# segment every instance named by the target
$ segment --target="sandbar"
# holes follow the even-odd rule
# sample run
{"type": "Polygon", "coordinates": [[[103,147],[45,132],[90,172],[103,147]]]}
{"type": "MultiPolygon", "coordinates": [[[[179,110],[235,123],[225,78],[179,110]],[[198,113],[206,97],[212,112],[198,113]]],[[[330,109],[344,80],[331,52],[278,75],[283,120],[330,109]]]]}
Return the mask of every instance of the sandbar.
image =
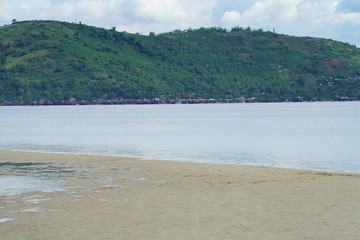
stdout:
{"type": "Polygon", "coordinates": [[[12,195],[0,195],[0,218],[5,220],[0,223],[0,239],[13,240],[25,239],[29,240],[102,239],[153,240],[170,239],[174,240],[193,239],[265,239],[308,239],[345,240],[360,239],[360,175],[274,168],[203,164],[166,161],[146,160],[118,157],[0,151],[0,162],[3,176],[33,176],[37,178],[53,179],[58,181],[59,189],[55,191],[33,191],[12,195]]]}

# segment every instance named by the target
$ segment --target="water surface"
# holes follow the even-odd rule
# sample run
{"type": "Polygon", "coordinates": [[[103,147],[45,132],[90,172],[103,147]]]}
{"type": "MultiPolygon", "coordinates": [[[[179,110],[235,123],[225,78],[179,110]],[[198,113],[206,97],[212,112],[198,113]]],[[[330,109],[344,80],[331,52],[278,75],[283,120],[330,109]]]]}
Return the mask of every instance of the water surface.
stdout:
{"type": "Polygon", "coordinates": [[[289,168],[360,173],[360,102],[332,102],[328,103],[291,103],[180,105],[136,105],[86,106],[0,107],[0,149],[46,152],[55,152],[127,156],[151,159],[260,166],[283,167],[289,168]]]}

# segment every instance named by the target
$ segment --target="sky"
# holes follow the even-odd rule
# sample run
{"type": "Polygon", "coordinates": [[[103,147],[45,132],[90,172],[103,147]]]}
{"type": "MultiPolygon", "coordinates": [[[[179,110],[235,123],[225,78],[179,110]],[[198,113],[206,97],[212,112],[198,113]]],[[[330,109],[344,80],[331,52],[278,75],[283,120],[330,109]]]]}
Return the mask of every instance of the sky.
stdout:
{"type": "Polygon", "coordinates": [[[360,0],[354,0],[0,0],[0,25],[10,24],[13,18],[18,21],[27,20],[56,20],[70,22],[79,22],[89,25],[106,28],[116,27],[116,30],[134,33],[146,34],[150,32],[159,33],[168,32],[177,29],[183,30],[193,28],[217,26],[229,29],[238,26],[245,28],[249,26],[253,29],[261,29],[289,35],[327,38],[349,43],[360,47],[360,0]]]}

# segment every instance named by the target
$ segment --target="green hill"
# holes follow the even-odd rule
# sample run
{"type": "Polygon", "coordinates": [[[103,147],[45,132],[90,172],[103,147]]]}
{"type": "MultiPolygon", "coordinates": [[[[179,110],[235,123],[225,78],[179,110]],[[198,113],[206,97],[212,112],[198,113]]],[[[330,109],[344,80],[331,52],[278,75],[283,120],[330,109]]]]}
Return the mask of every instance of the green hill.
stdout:
{"type": "Polygon", "coordinates": [[[237,27],[230,31],[220,28],[201,28],[196,30],[176,31],[157,35],[153,34],[146,36],[76,24],[52,21],[26,21],[0,27],[0,102],[11,101],[19,101],[30,102],[37,99],[60,100],[75,98],[79,100],[91,100],[100,98],[111,99],[129,99],[158,98],[163,99],[186,98],[217,98],[215,99],[255,98],[261,101],[278,101],[304,99],[360,99],[360,49],[355,46],[335,41],[317,38],[288,36],[259,30],[244,29],[237,27]]]}

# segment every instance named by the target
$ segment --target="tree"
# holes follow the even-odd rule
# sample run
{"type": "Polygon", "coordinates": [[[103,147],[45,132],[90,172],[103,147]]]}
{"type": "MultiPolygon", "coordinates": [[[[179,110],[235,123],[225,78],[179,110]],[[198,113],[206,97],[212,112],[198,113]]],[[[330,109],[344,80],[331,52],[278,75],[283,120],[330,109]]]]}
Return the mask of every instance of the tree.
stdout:
{"type": "Polygon", "coordinates": [[[14,24],[18,22],[16,21],[18,20],[14,19],[12,20],[12,24],[14,24]]]}
{"type": "Polygon", "coordinates": [[[243,28],[238,26],[233,28],[232,27],[231,32],[233,32],[243,31],[243,28]]]}
{"type": "Polygon", "coordinates": [[[0,66],[5,64],[6,63],[6,59],[5,56],[0,56],[0,66]]]}

